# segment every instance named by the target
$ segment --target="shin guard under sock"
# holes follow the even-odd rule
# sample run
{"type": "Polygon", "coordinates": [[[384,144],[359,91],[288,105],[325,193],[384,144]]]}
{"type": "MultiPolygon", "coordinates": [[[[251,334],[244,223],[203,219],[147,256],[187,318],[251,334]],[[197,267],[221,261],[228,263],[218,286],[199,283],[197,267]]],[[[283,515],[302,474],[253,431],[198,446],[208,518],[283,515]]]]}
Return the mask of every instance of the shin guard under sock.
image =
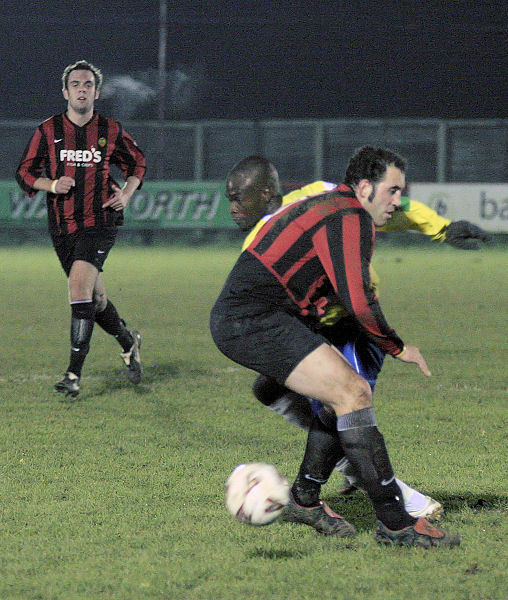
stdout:
{"type": "Polygon", "coordinates": [[[124,322],[120,317],[113,303],[108,299],[106,307],[103,311],[97,312],[95,316],[95,322],[107,333],[115,337],[122,348],[124,352],[128,352],[132,346],[133,342],[133,338],[125,326],[124,322]]]}
{"type": "Polygon", "coordinates": [[[89,346],[93,330],[95,310],[92,300],[88,301],[70,303],[72,313],[71,320],[70,337],[71,345],[69,365],[67,371],[71,372],[80,377],[83,365],[87,354],[89,350],[89,346]]]}
{"type": "MultiPolygon", "coordinates": [[[[359,476],[372,502],[377,518],[390,529],[398,530],[414,524],[416,520],[405,511],[402,494],[396,482],[383,437],[375,424],[368,425],[365,421],[367,413],[356,415],[362,411],[356,411],[338,419],[338,427],[348,424],[350,428],[342,430],[338,432],[345,454],[359,476]],[[358,415],[363,425],[351,427],[355,422],[358,415]]],[[[373,421],[376,422],[372,410],[373,421]]]]}
{"type": "Polygon", "coordinates": [[[337,462],[344,454],[336,429],[327,427],[318,416],[314,416],[308,434],[306,449],[297,477],[292,487],[292,493],[297,503],[303,506],[315,506],[319,500],[321,485],[327,482],[337,462]]]}

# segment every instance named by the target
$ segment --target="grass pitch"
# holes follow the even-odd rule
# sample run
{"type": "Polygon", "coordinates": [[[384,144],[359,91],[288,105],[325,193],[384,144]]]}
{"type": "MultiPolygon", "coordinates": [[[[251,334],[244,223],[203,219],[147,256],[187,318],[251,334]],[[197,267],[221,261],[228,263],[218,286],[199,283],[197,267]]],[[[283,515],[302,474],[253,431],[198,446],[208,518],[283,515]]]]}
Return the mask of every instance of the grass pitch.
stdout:
{"type": "Polygon", "coordinates": [[[276,522],[262,529],[241,524],[228,515],[223,504],[223,484],[236,463],[261,460],[273,463],[292,480],[303,454],[305,435],[256,402],[249,391],[254,374],[232,363],[215,350],[208,331],[208,312],[237,254],[237,248],[115,247],[105,266],[107,291],[124,318],[143,333],[142,355],[147,376],[139,386],[131,386],[124,376],[116,343],[97,327],[82,378],[82,392],[74,402],[51,391],[67,365],[69,313],[65,279],[51,248],[0,248],[1,279],[0,412],[0,600],[198,600],[289,599],[397,600],[409,598],[452,600],[500,600],[506,598],[507,583],[506,354],[507,299],[506,254],[500,247],[475,253],[430,245],[407,248],[382,246],[376,250],[375,265],[381,277],[381,301],[390,322],[407,342],[419,345],[434,375],[428,380],[413,367],[387,358],[375,395],[377,414],[397,475],[445,504],[444,526],[463,535],[463,546],[453,550],[392,549],[378,546],[373,539],[374,517],[368,501],[361,493],[345,498],[336,494],[337,475],[323,488],[323,498],[355,525],[360,533],[351,540],[324,538],[304,526],[276,522]]]}

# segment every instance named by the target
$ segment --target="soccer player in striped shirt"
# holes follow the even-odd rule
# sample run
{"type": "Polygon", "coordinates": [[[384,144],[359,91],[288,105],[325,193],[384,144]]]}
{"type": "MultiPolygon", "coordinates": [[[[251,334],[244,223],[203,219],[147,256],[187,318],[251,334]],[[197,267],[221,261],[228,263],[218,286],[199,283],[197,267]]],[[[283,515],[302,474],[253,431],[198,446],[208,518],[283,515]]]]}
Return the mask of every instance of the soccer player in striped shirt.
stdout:
{"type": "MultiPolygon", "coordinates": [[[[241,249],[247,248],[271,214],[284,205],[328,192],[337,188],[337,184],[323,181],[316,181],[282,196],[276,168],[266,158],[259,156],[249,156],[237,163],[231,170],[226,180],[226,195],[229,199],[231,216],[240,229],[248,233],[241,249]]],[[[424,204],[406,197],[401,197],[401,208],[393,212],[392,217],[382,228],[377,226],[375,230],[394,231],[416,230],[439,242],[445,242],[460,249],[476,249],[489,238],[482,229],[467,221],[452,222],[442,217],[424,204]]],[[[326,312],[320,319],[321,331],[334,346],[338,347],[358,373],[367,378],[373,390],[384,356],[356,327],[352,327],[344,308],[337,304],[327,308],[326,312]]],[[[309,399],[292,392],[272,379],[259,374],[253,386],[254,395],[264,404],[293,424],[308,431],[312,418],[312,411],[309,399]]],[[[444,508],[439,502],[423,494],[397,479],[397,483],[401,489],[406,510],[413,516],[440,519],[444,508]]],[[[346,477],[339,491],[345,493],[362,486],[345,457],[338,461],[336,468],[346,477]]],[[[321,532],[333,530],[333,519],[320,519],[321,532]]],[[[370,271],[371,285],[376,290],[379,279],[371,266],[370,271]]]]}
{"type": "Polygon", "coordinates": [[[102,273],[104,263],[116,239],[117,229],[123,222],[123,212],[135,190],[140,187],[146,168],[145,156],[132,138],[117,121],[105,117],[94,111],[95,102],[99,97],[102,81],[102,72],[88,61],[81,60],[66,67],[62,76],[62,91],[67,104],[66,111],[48,118],[38,127],[25,149],[16,173],[17,183],[29,197],[41,190],[47,192],[48,225],[53,245],[67,277],[71,312],[70,338],[71,343],[69,364],[63,378],[55,384],[55,391],[74,397],[79,394],[81,374],[95,323],[99,324],[107,333],[115,337],[122,349],[121,356],[127,368],[127,376],[132,383],[139,383],[142,376],[140,353],[141,337],[138,331],[129,329],[106,294],[102,273]],[[125,182],[121,188],[114,180],[110,168],[114,164],[120,171],[125,182]]]}
{"type": "MultiPolygon", "coordinates": [[[[330,305],[339,303],[378,350],[404,362],[415,363],[426,376],[430,374],[424,358],[415,346],[405,345],[386,321],[370,284],[369,268],[375,236],[373,227],[385,225],[401,202],[401,192],[405,184],[405,163],[399,156],[387,150],[364,147],[350,160],[344,184],[329,192],[284,206],[267,220],[241,255],[229,276],[211,312],[210,327],[215,344],[229,358],[270,378],[298,393],[321,401],[310,429],[304,461],[312,462],[318,450],[324,452],[328,461],[328,477],[342,451],[358,475],[373,504],[378,521],[376,536],[380,542],[430,547],[435,545],[454,546],[461,542],[459,537],[431,526],[426,519],[413,517],[406,512],[382,436],[378,430],[372,402],[372,390],[366,378],[359,375],[319,330],[319,320],[330,305]]],[[[301,508],[321,519],[325,511],[337,524],[334,534],[353,535],[355,528],[338,515],[314,506],[313,490],[319,494],[319,479],[304,489],[298,479],[293,486],[290,513],[301,508]]]]}

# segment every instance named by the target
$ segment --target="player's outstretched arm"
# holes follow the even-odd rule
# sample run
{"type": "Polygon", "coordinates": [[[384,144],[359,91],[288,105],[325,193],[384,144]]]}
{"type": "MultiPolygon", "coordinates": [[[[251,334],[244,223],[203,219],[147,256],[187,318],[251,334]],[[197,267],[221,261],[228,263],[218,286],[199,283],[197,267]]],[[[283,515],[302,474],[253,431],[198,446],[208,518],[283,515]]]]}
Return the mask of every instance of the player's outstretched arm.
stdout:
{"type": "Polygon", "coordinates": [[[444,242],[454,247],[467,250],[478,250],[481,246],[481,244],[490,240],[490,236],[481,228],[465,220],[451,222],[445,229],[445,235],[444,242]]]}
{"type": "Polygon", "coordinates": [[[409,345],[405,345],[403,350],[396,358],[404,362],[409,363],[413,363],[417,365],[423,373],[427,376],[431,376],[431,373],[424,358],[423,357],[420,351],[417,347],[409,345]]]}

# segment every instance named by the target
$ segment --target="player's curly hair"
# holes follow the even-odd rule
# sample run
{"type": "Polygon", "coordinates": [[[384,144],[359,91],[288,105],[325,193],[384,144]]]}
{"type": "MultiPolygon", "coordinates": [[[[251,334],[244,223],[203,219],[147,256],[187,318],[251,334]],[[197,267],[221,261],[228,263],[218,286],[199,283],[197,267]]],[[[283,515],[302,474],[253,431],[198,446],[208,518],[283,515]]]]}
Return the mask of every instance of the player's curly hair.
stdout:
{"type": "Polygon", "coordinates": [[[74,63],[67,66],[64,70],[62,76],[62,89],[67,89],[69,77],[70,73],[75,70],[88,70],[92,72],[94,76],[96,89],[98,90],[102,87],[103,76],[101,70],[93,65],[93,64],[85,60],[79,60],[74,63]]]}
{"type": "Polygon", "coordinates": [[[406,168],[406,160],[396,153],[388,149],[380,148],[376,148],[372,146],[364,146],[355,150],[355,154],[351,158],[347,167],[345,176],[344,183],[352,187],[356,186],[362,179],[366,179],[375,184],[382,179],[388,166],[394,166],[404,172],[406,168]]]}

